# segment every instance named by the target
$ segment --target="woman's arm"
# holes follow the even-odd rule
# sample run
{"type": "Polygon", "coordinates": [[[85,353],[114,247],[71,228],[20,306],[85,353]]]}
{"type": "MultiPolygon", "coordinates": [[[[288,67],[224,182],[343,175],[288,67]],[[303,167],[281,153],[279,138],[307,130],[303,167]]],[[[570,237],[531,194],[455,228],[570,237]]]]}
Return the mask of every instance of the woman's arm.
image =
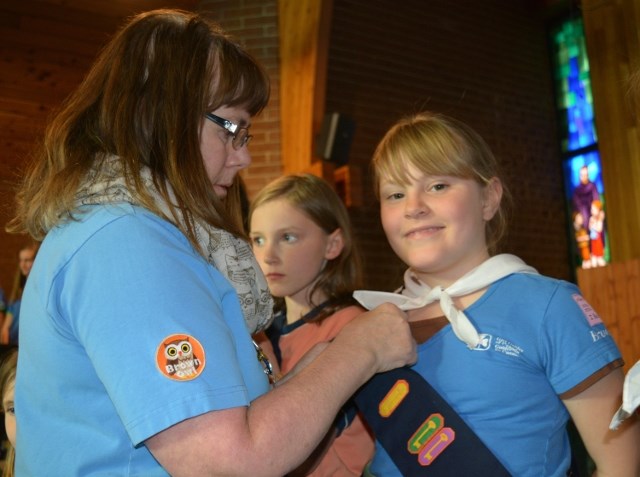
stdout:
{"type": "Polygon", "coordinates": [[[415,362],[416,346],[408,327],[405,314],[392,305],[385,304],[352,320],[341,332],[316,358],[284,383],[252,402],[251,406],[215,411],[184,421],[148,439],[145,443],[156,459],[174,476],[206,475],[245,476],[281,476],[300,465],[316,447],[332,425],[340,408],[353,393],[374,374],[415,362]]]}
{"type": "Polygon", "coordinates": [[[609,430],[609,425],[614,414],[621,404],[624,376],[621,367],[613,371],[576,396],[563,401],[571,415],[589,454],[596,464],[595,477],[640,477],[640,424],[635,416],[631,416],[615,431],[609,430]]]}

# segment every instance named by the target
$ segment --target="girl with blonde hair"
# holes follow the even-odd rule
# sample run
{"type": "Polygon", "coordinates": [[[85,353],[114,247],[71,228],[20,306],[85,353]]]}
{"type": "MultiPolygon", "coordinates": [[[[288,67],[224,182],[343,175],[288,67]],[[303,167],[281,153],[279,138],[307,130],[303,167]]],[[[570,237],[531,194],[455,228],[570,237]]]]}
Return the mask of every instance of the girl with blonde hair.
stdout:
{"type": "Polygon", "coordinates": [[[498,253],[499,240],[506,230],[505,207],[506,186],[500,176],[498,163],[485,141],[469,126],[448,116],[425,112],[401,120],[388,131],[375,150],[373,161],[382,225],[391,247],[408,267],[399,293],[356,291],[356,298],[368,308],[390,301],[406,312],[418,346],[419,360],[414,366],[374,377],[355,398],[376,436],[376,453],[369,471],[379,477],[402,475],[478,475],[532,477],[570,475],[571,451],[566,425],[571,417],[596,465],[598,475],[637,477],[640,467],[640,427],[632,417],[615,432],[608,425],[621,400],[623,379],[621,353],[600,318],[573,284],[541,275],[514,255],[498,253]]]}

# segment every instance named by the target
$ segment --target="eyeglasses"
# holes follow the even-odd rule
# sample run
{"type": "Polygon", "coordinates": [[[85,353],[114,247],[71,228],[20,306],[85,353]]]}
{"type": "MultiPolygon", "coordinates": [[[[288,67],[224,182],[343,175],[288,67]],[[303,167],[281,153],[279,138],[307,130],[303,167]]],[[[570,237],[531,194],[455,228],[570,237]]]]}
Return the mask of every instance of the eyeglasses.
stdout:
{"type": "Polygon", "coordinates": [[[236,124],[226,119],[220,117],[211,113],[206,113],[205,117],[221,127],[228,131],[228,133],[232,138],[232,145],[235,150],[238,150],[249,143],[253,136],[249,134],[248,128],[243,128],[236,124]]]}

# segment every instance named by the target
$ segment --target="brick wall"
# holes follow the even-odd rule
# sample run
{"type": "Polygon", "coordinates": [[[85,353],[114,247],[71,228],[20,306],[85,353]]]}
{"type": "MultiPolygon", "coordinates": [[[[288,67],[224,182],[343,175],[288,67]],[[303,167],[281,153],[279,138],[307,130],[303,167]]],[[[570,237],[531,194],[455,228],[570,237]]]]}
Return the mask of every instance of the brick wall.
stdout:
{"type": "MultiPolygon", "coordinates": [[[[390,125],[401,116],[426,109],[442,112],[467,122],[486,139],[503,165],[506,181],[515,199],[515,211],[505,251],[517,254],[544,274],[566,279],[570,278],[561,160],[556,143],[551,75],[543,14],[529,1],[484,0],[480,2],[406,0],[399,2],[360,0],[334,0],[327,92],[327,111],[340,111],[356,120],[356,130],[351,148],[350,165],[362,169],[365,176],[365,205],[374,203],[368,172],[368,164],[376,144],[390,125]]],[[[390,289],[396,286],[404,268],[388,247],[381,231],[376,204],[352,209],[352,215],[366,258],[368,280],[372,287],[390,289]]]]}

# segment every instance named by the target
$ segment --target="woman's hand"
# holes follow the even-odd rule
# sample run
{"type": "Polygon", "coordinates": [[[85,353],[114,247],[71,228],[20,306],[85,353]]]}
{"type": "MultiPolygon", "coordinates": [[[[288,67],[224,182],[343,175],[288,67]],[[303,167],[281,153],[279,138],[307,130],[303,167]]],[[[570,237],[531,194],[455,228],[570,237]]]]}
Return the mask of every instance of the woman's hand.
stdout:
{"type": "Polygon", "coordinates": [[[357,317],[346,326],[335,339],[336,342],[350,341],[349,346],[362,352],[372,354],[375,364],[372,374],[386,371],[415,363],[417,359],[416,343],[411,334],[406,313],[393,304],[385,303],[357,317]]]}

